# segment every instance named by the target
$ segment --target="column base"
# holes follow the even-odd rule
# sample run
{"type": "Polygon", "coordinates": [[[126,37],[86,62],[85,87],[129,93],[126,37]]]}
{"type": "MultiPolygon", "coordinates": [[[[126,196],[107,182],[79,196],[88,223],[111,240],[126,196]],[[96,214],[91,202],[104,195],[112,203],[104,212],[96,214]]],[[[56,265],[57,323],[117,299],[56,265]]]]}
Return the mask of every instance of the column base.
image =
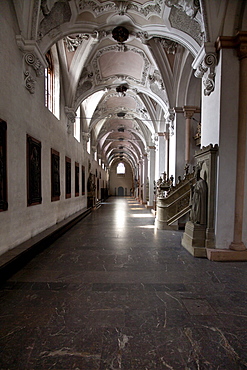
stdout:
{"type": "Polygon", "coordinates": [[[226,249],[207,249],[207,258],[211,261],[216,261],[220,262],[229,261],[247,261],[247,250],[243,251],[237,251],[226,249]]]}
{"type": "Polygon", "coordinates": [[[232,242],[229,247],[231,251],[232,250],[237,251],[242,251],[246,250],[246,248],[243,242],[232,242]]]}
{"type": "Polygon", "coordinates": [[[183,235],[181,243],[184,248],[191,254],[195,257],[207,257],[207,255],[205,245],[205,233],[206,229],[205,226],[201,225],[194,224],[190,221],[188,221],[185,226],[185,231],[183,235]]]}

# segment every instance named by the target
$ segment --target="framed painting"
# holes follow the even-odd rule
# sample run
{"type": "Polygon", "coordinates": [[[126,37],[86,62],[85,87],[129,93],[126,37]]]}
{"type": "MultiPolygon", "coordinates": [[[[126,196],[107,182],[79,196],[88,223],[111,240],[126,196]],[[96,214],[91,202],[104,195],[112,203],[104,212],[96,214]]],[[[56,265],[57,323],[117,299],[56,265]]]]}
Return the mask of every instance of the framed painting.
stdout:
{"type": "Polygon", "coordinates": [[[60,200],[60,157],[59,152],[58,152],[53,149],[51,149],[51,201],[55,201],[60,200]]]}
{"type": "Polygon", "coordinates": [[[42,200],[41,191],[41,142],[27,134],[27,205],[30,206],[41,204],[42,200]]]}
{"type": "Polygon", "coordinates": [[[79,163],[75,162],[75,195],[76,197],[79,196],[79,163]]]}
{"type": "Polygon", "coordinates": [[[65,159],[65,178],[66,176],[65,183],[65,195],[66,199],[71,198],[71,159],[66,156],[65,159]]]}
{"type": "Polygon", "coordinates": [[[7,192],[7,123],[4,121],[0,119],[0,213],[1,211],[5,211],[8,209],[7,192]]]}
{"type": "Polygon", "coordinates": [[[82,195],[85,195],[85,166],[82,165],[81,168],[82,173],[81,171],[82,190],[82,195]]]}

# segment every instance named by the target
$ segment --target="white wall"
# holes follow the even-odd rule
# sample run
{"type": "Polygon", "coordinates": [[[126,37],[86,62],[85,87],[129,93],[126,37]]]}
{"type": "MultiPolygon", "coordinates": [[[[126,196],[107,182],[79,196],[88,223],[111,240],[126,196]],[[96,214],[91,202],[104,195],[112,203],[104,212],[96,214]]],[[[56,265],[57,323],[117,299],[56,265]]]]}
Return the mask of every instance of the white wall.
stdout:
{"type": "MultiPolygon", "coordinates": [[[[85,166],[87,177],[88,161],[86,151],[82,143],[78,143],[71,134],[67,134],[67,119],[64,114],[63,104],[61,104],[61,120],[57,120],[49,110],[44,107],[44,82],[43,77],[37,77],[37,81],[34,94],[30,94],[24,85],[24,65],[22,55],[16,44],[15,30],[17,29],[14,18],[9,11],[10,2],[0,2],[0,20],[1,26],[0,41],[1,45],[0,64],[1,68],[0,81],[1,87],[0,112],[0,118],[7,122],[7,159],[8,193],[8,210],[0,213],[0,254],[37,234],[76,212],[86,207],[87,203],[86,195],[81,196],[81,165],[85,166]],[[42,203],[38,205],[27,207],[26,160],[26,133],[42,142],[42,203]],[[60,153],[60,181],[61,195],[59,201],[51,202],[51,147],[60,153]],[[65,156],[71,157],[72,181],[71,187],[72,193],[70,199],[65,199],[65,156]],[[76,160],[80,166],[80,196],[75,198],[74,171],[74,164],[76,160]]],[[[106,176],[102,169],[102,179],[106,176]]]]}
{"type": "Polygon", "coordinates": [[[236,158],[237,138],[238,114],[238,90],[239,62],[234,50],[228,49],[222,49],[219,55],[219,62],[216,71],[216,82],[215,89],[210,96],[202,96],[202,146],[208,146],[210,143],[219,145],[219,152],[217,170],[216,203],[215,227],[216,237],[216,248],[228,249],[233,239],[235,203],[236,169],[237,157],[236,158]]]}

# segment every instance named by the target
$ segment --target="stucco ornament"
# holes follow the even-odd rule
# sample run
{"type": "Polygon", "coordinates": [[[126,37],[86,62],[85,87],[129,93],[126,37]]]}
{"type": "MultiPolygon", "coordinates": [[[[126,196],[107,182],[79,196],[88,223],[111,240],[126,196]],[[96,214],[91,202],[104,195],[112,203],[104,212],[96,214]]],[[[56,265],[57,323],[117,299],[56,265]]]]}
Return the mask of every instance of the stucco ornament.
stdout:
{"type": "Polygon", "coordinates": [[[202,61],[197,68],[194,74],[196,78],[203,78],[203,83],[205,87],[204,92],[204,96],[208,96],[214,91],[215,85],[215,67],[217,63],[217,58],[216,53],[210,52],[211,53],[206,53],[206,54],[202,61]]]}
{"type": "Polygon", "coordinates": [[[188,34],[200,45],[201,45],[204,39],[204,33],[205,33],[203,20],[200,8],[200,4],[199,0],[165,0],[165,5],[171,8],[169,19],[171,26],[188,34]]]}
{"type": "Polygon", "coordinates": [[[66,44],[68,52],[75,52],[78,47],[82,44],[84,40],[88,40],[90,36],[88,35],[90,34],[78,34],[73,36],[73,35],[65,37],[64,40],[66,44]]]}
{"type": "Polygon", "coordinates": [[[76,114],[74,110],[74,108],[66,107],[66,105],[64,109],[67,119],[68,119],[67,124],[67,131],[70,135],[72,132],[72,128],[76,118],[76,114]]]}

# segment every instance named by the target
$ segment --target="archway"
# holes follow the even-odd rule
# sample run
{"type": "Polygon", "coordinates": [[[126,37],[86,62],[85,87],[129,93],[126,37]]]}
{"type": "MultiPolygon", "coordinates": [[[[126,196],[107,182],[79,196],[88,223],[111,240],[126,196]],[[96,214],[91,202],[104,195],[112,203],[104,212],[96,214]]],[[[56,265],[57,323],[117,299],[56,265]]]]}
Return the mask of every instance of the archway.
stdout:
{"type": "Polygon", "coordinates": [[[121,185],[119,188],[118,186],[118,196],[124,196],[124,189],[121,185]]]}

